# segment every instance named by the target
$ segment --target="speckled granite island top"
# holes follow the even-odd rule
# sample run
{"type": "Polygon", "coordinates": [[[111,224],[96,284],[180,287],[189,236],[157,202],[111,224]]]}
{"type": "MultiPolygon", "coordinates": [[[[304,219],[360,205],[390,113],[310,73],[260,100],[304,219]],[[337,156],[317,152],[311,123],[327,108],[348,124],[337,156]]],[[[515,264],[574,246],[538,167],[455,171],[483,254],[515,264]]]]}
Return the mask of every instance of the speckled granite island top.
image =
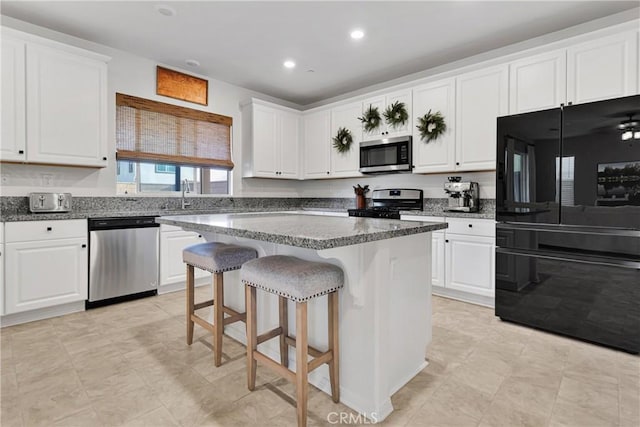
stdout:
{"type": "Polygon", "coordinates": [[[180,227],[184,229],[202,232],[212,232],[280,244],[319,250],[351,245],[409,235],[434,231],[446,228],[447,224],[443,222],[413,222],[385,219],[321,216],[287,213],[241,213],[239,214],[195,215],[165,216],[156,218],[156,222],[180,227]]]}

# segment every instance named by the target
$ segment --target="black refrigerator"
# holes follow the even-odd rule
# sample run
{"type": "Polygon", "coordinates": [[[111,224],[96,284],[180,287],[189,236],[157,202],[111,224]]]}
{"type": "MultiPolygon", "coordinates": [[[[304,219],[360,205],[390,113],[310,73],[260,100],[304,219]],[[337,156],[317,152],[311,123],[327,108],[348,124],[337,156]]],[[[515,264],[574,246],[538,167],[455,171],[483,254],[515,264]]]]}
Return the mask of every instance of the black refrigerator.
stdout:
{"type": "Polygon", "coordinates": [[[495,312],[501,319],[636,353],[640,352],[640,125],[640,95],[498,118],[496,181],[496,291],[495,312]]]}

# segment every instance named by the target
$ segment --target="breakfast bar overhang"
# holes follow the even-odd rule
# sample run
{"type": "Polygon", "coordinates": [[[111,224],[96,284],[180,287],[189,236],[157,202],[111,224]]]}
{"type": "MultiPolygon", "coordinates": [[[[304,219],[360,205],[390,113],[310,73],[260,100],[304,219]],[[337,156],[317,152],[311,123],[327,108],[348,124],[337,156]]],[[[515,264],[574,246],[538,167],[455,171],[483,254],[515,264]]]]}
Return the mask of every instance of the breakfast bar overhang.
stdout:
{"type": "MultiPolygon", "coordinates": [[[[208,240],[254,247],[260,256],[273,255],[290,255],[309,260],[321,260],[342,267],[345,277],[345,287],[340,291],[339,318],[340,352],[340,390],[342,403],[371,419],[381,421],[393,411],[391,396],[426,366],[426,348],[431,340],[431,232],[446,228],[446,223],[432,222],[411,222],[395,220],[283,213],[256,213],[168,216],[157,218],[157,222],[201,233],[208,240]]],[[[319,349],[327,348],[326,298],[320,298],[309,305],[309,344],[319,349]]],[[[274,295],[260,295],[258,303],[262,308],[258,320],[258,331],[266,331],[278,325],[278,300],[274,295]]],[[[225,277],[225,304],[244,312],[244,291],[236,270],[225,277]]],[[[330,392],[328,367],[323,366],[309,374],[309,381],[324,392],[330,392]]],[[[246,344],[244,324],[236,323],[225,328],[225,334],[246,344]]],[[[259,346],[260,351],[279,361],[279,347],[277,341],[268,341],[259,346]]],[[[294,325],[295,310],[289,310],[290,324],[294,325]]],[[[290,365],[295,371],[295,360],[290,360],[290,365]]]]}

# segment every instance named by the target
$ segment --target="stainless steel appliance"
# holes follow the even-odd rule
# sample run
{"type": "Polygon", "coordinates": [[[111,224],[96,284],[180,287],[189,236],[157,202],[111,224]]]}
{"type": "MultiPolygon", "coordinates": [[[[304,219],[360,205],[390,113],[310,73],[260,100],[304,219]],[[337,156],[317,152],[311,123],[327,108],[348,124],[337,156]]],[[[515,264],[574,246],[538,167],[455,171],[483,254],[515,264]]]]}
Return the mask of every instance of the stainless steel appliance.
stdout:
{"type": "Polygon", "coordinates": [[[444,184],[444,191],[449,195],[447,211],[464,212],[478,212],[479,208],[479,185],[475,182],[461,182],[461,177],[449,177],[448,182],[444,184]]]}
{"type": "Polygon", "coordinates": [[[640,95],[498,118],[496,189],[497,224],[496,229],[496,315],[503,319],[636,353],[640,352],[640,141],[624,135],[629,129],[619,127],[631,115],[640,117],[640,95]]]}
{"type": "Polygon", "coordinates": [[[154,217],[125,217],[121,218],[105,218],[89,219],[89,298],[87,304],[88,308],[129,299],[153,295],[157,294],[157,289],[159,270],[159,224],[155,223],[154,217]]]}
{"type": "Polygon", "coordinates": [[[400,219],[400,211],[409,210],[423,210],[423,191],[418,189],[379,189],[372,192],[372,207],[363,209],[348,209],[349,216],[379,218],[400,219]]]}
{"type": "Polygon", "coordinates": [[[365,141],[360,143],[360,167],[359,171],[363,173],[405,172],[411,172],[413,167],[412,162],[412,136],[404,136],[402,137],[390,138],[372,141],[365,141]]]}
{"type": "Polygon", "coordinates": [[[35,192],[29,194],[29,206],[30,212],[36,213],[59,212],[69,212],[72,208],[72,197],[71,193],[47,193],[35,192]]]}

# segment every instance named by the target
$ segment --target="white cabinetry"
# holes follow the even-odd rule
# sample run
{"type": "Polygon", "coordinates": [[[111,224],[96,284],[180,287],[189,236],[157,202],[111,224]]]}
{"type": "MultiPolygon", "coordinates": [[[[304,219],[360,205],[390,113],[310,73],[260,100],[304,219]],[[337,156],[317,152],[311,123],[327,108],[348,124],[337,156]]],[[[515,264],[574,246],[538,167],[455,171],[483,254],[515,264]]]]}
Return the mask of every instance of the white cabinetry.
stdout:
{"type": "Polygon", "coordinates": [[[414,173],[445,172],[454,170],[455,166],[455,95],[455,79],[447,79],[414,87],[413,94],[413,157],[414,173]],[[443,115],[448,130],[441,136],[435,140],[428,142],[421,140],[420,132],[416,129],[418,118],[430,111],[434,113],[439,112],[443,115]]]}
{"type": "Polygon", "coordinates": [[[331,109],[331,144],[330,142],[331,174],[332,177],[350,177],[361,176],[359,169],[359,145],[361,141],[362,133],[362,128],[360,120],[358,120],[361,110],[361,102],[356,102],[331,109]],[[353,140],[350,150],[345,153],[340,153],[333,147],[332,138],[336,136],[339,128],[347,128],[351,133],[353,140]]]}
{"type": "Polygon", "coordinates": [[[2,93],[1,130],[0,159],[6,161],[26,161],[26,133],[25,110],[25,49],[26,45],[24,41],[7,36],[3,32],[1,44],[1,89],[2,93]]]}
{"type": "Polygon", "coordinates": [[[432,282],[434,294],[454,298],[473,303],[477,303],[490,306],[494,306],[495,270],[495,221],[486,219],[478,219],[431,217],[414,215],[410,216],[403,215],[402,220],[447,222],[448,226],[446,230],[432,232],[432,282]]]}
{"type": "Polygon", "coordinates": [[[3,90],[2,113],[2,152],[4,161],[24,161],[28,163],[55,164],[94,167],[107,167],[107,57],[66,45],[7,29],[2,29],[2,86],[3,90]]]}
{"type": "Polygon", "coordinates": [[[304,178],[314,179],[321,178],[329,178],[331,166],[330,156],[331,138],[331,115],[329,110],[323,110],[305,115],[303,120],[304,136],[303,140],[305,145],[304,156],[304,178]]]}
{"type": "Polygon", "coordinates": [[[362,113],[369,109],[370,106],[377,107],[381,118],[381,125],[376,129],[369,132],[363,131],[363,141],[395,137],[404,135],[408,135],[412,133],[410,128],[412,123],[412,95],[411,90],[402,90],[395,92],[389,93],[385,95],[365,99],[362,104],[362,113]],[[404,125],[400,125],[395,127],[386,124],[383,113],[388,107],[396,102],[404,103],[408,114],[408,118],[404,125]]]}
{"type": "Polygon", "coordinates": [[[4,223],[0,223],[0,315],[4,315],[5,311],[4,305],[5,299],[5,265],[4,261],[6,257],[5,253],[6,255],[4,244],[4,223]]]}
{"type": "Polygon", "coordinates": [[[511,63],[509,73],[510,78],[509,91],[510,98],[509,109],[510,114],[515,114],[559,107],[566,99],[566,50],[559,50],[522,59],[511,63]]]}
{"type": "Polygon", "coordinates": [[[244,107],[244,118],[246,122],[244,146],[244,163],[243,174],[247,177],[255,177],[296,179],[300,178],[299,166],[300,114],[296,111],[254,99],[244,107]]]}
{"type": "Polygon", "coordinates": [[[86,300],[88,289],[88,266],[87,227],[86,220],[63,220],[59,221],[8,222],[5,228],[6,262],[5,313],[9,314],[74,302],[86,300]]]}
{"type": "Polygon", "coordinates": [[[455,129],[456,151],[456,170],[461,171],[484,170],[491,170],[495,169],[497,117],[508,114],[508,66],[504,65],[475,71],[458,76],[456,82],[456,125],[455,129]]]}
{"type": "MultiPolygon", "coordinates": [[[[185,231],[178,227],[169,226],[162,224],[160,230],[160,278],[159,293],[174,291],[184,288],[186,281],[186,265],[183,261],[182,254],[183,249],[191,245],[207,242],[200,234],[195,232],[185,231]]],[[[195,279],[206,278],[211,277],[209,272],[195,268],[195,279]]]]}
{"type": "Polygon", "coordinates": [[[570,47],[567,51],[568,88],[567,93],[567,101],[576,104],[631,95],[638,93],[638,33],[634,31],[600,38],[570,47]]]}

